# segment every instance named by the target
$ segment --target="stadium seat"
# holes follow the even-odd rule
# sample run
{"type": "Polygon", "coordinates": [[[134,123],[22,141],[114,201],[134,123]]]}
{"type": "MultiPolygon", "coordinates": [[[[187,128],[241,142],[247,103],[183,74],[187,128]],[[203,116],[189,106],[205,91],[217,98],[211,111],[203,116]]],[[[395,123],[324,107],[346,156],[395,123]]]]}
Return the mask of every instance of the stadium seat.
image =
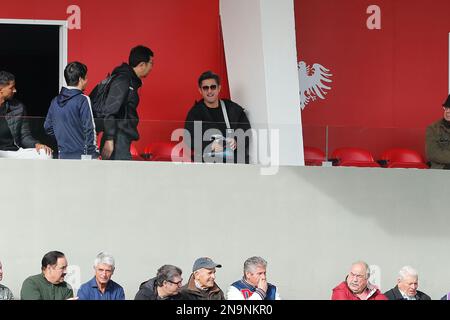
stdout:
{"type": "Polygon", "coordinates": [[[343,166],[364,167],[381,167],[374,159],[371,153],[367,150],[361,148],[345,147],[343,148],[339,148],[333,151],[331,158],[335,166],[343,166]]]}
{"type": "Polygon", "coordinates": [[[407,168],[426,169],[430,168],[425,164],[424,158],[416,151],[410,149],[400,148],[394,148],[386,150],[382,153],[381,160],[382,165],[387,168],[407,168]]]}
{"type": "Polygon", "coordinates": [[[305,146],[304,149],[304,155],[305,165],[308,166],[322,166],[322,162],[326,160],[325,155],[325,154],[322,150],[318,148],[305,146]]]}

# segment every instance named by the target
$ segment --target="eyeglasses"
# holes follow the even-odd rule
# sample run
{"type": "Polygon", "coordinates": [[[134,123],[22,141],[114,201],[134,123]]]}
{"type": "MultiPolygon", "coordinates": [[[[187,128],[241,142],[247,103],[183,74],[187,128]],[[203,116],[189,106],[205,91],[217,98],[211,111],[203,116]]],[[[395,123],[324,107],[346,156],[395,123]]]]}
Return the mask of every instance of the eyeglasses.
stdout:
{"type": "Polygon", "coordinates": [[[179,280],[181,281],[175,282],[170,280],[166,280],[169,282],[178,286],[180,286],[182,283],[183,279],[179,280]]]}
{"type": "Polygon", "coordinates": [[[217,85],[209,85],[211,86],[204,85],[206,86],[202,86],[201,89],[204,91],[208,91],[210,88],[212,92],[213,91],[217,89],[217,85]]]}

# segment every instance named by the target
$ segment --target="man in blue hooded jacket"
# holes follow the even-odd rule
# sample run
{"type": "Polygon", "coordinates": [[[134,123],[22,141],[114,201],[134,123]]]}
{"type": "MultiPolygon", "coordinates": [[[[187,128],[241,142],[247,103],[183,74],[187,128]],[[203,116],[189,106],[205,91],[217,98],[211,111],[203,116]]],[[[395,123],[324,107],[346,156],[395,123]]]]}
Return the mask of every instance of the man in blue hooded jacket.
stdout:
{"type": "Polygon", "coordinates": [[[67,65],[64,71],[64,76],[68,87],[62,87],[60,94],[52,100],[44,125],[47,134],[55,137],[57,142],[59,157],[61,159],[81,159],[83,155],[89,158],[98,158],[98,153],[95,126],[91,104],[89,97],[83,94],[88,82],[87,75],[87,67],[83,64],[79,62],[72,62],[67,65]]]}

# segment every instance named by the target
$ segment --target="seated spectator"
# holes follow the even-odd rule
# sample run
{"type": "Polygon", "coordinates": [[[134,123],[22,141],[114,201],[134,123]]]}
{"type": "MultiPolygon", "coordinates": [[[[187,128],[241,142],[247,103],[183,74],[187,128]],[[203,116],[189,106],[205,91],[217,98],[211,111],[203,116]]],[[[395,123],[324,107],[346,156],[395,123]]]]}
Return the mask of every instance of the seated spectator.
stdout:
{"type": "Polygon", "coordinates": [[[426,153],[427,157],[431,164],[431,169],[450,169],[450,95],[449,95],[443,105],[443,112],[444,110],[443,118],[433,123],[427,127],[426,132],[426,153]]]}
{"type": "Polygon", "coordinates": [[[180,289],[184,300],[225,300],[224,293],[215,282],[215,278],[216,268],[221,268],[221,265],[206,257],[202,257],[197,259],[194,263],[192,273],[187,284],[180,289]]]}
{"type": "MultiPolygon", "coordinates": [[[[0,300],[13,300],[14,298],[14,297],[10,289],[7,287],[0,284],[0,300]]],[[[3,273],[2,264],[0,260],[0,281],[2,281],[3,277],[3,273]]]]}
{"type": "Polygon", "coordinates": [[[232,284],[229,289],[227,295],[227,300],[281,300],[277,287],[267,282],[266,273],[267,263],[262,257],[250,257],[244,263],[244,274],[243,279],[237,281],[232,284]]]}
{"type": "Polygon", "coordinates": [[[333,291],[331,299],[334,300],[388,300],[380,291],[377,287],[369,282],[370,273],[370,269],[367,263],[360,261],[352,264],[350,271],[345,280],[333,289],[333,291]]]}
{"type": "Polygon", "coordinates": [[[97,256],[94,261],[95,276],[89,281],[81,286],[77,294],[79,300],[125,300],[125,296],[123,288],[111,279],[115,269],[115,261],[113,256],[105,252],[100,252],[97,256]]]}
{"type": "Polygon", "coordinates": [[[31,159],[50,159],[52,156],[52,149],[45,145],[38,142],[31,134],[30,126],[27,117],[26,106],[18,100],[13,98],[17,91],[15,87],[15,76],[8,72],[4,71],[0,71],[0,158],[31,159]]]}
{"type": "Polygon", "coordinates": [[[139,290],[136,295],[135,300],[181,300],[180,290],[182,285],[182,270],[176,266],[170,265],[164,265],[158,269],[156,277],[144,282],[140,285],[139,290]]]}
{"type": "Polygon", "coordinates": [[[417,290],[418,286],[418,274],[416,270],[409,266],[403,266],[399,272],[399,276],[397,280],[397,285],[393,288],[383,294],[390,300],[432,300],[427,294],[417,290]]]}
{"type": "Polygon", "coordinates": [[[52,100],[48,112],[44,125],[47,134],[56,137],[58,147],[59,159],[81,159],[82,155],[87,155],[94,159],[98,157],[95,125],[89,97],[83,94],[88,82],[87,77],[87,67],[83,64],[79,62],[72,62],[67,65],[64,71],[64,76],[68,87],[62,87],[59,95],[52,100]]]}
{"type": "Polygon", "coordinates": [[[23,283],[21,290],[21,300],[70,300],[74,299],[73,289],[64,280],[67,270],[67,261],[64,254],[58,251],[51,251],[44,255],[41,264],[42,273],[37,275],[28,277],[23,283]]]}
{"type": "Polygon", "coordinates": [[[219,96],[221,88],[219,76],[209,71],[202,73],[198,80],[199,91],[203,98],[192,107],[188,113],[185,123],[186,135],[184,140],[190,149],[194,149],[193,161],[200,162],[230,162],[249,163],[249,139],[247,135],[249,134],[250,124],[244,109],[242,107],[230,100],[220,100],[219,96]]]}

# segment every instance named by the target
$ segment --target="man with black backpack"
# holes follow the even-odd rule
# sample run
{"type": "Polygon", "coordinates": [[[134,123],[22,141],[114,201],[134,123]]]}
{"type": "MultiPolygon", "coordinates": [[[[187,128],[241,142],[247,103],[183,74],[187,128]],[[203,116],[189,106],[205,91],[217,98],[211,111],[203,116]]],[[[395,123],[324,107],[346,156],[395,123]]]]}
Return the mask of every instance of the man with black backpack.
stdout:
{"type": "Polygon", "coordinates": [[[130,146],[132,142],[139,139],[139,134],[137,128],[139,120],[137,109],[139,102],[138,90],[142,85],[142,79],[146,77],[152,69],[153,65],[153,52],[149,48],[142,46],[132,48],[129,57],[129,64],[124,63],[115,68],[110,77],[107,78],[92,91],[91,96],[93,103],[94,117],[102,119],[103,135],[101,143],[101,154],[103,160],[131,160],[130,146]],[[109,86],[105,88],[106,95],[103,102],[98,88],[102,86],[109,86]]]}

